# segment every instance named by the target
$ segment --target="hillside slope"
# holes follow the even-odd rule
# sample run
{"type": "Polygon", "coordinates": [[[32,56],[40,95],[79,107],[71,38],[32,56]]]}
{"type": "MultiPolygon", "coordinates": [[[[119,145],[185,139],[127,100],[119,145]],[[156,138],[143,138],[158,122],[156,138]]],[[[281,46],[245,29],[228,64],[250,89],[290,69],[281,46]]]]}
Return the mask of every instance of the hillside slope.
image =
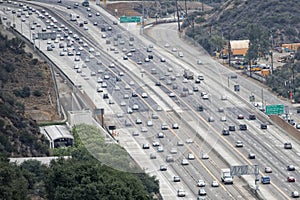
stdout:
{"type": "Polygon", "coordinates": [[[247,32],[247,27],[251,24],[256,24],[269,34],[270,37],[273,37],[275,46],[284,43],[295,42],[299,42],[300,36],[299,32],[300,26],[300,17],[299,13],[300,7],[300,1],[296,0],[283,1],[281,0],[228,0],[220,6],[211,11],[205,23],[211,27],[214,34],[228,34],[230,32],[232,39],[246,39],[248,35],[247,32]]]}

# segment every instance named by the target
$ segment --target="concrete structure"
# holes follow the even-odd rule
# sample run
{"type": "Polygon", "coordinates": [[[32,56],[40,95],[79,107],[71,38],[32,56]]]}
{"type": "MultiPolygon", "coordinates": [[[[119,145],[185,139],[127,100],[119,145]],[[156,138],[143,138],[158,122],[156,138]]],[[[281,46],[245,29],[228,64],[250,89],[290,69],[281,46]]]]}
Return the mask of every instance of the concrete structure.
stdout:
{"type": "Polygon", "coordinates": [[[50,143],[50,148],[53,148],[61,146],[69,146],[73,145],[73,140],[74,140],[73,136],[67,126],[59,125],[54,125],[50,126],[40,127],[40,130],[42,134],[44,134],[49,141],[50,143]]]}
{"type": "Polygon", "coordinates": [[[291,43],[287,44],[282,44],[282,48],[285,52],[298,51],[296,50],[300,47],[300,43],[291,43]]]}
{"type": "MultiPolygon", "coordinates": [[[[245,56],[247,52],[249,47],[249,42],[251,41],[247,40],[230,40],[231,52],[231,56],[245,56]]],[[[228,55],[228,43],[223,51],[223,55],[228,55]]]]}

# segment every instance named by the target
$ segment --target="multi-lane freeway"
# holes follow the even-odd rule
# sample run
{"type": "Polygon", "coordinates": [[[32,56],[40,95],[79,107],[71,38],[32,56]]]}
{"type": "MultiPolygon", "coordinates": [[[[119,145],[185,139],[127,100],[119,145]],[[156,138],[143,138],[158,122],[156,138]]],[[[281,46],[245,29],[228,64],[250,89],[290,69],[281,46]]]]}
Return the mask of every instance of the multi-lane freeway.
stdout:
{"type": "MultiPolygon", "coordinates": [[[[90,109],[104,108],[106,123],[117,127],[119,145],[120,143],[146,172],[156,176],[160,181],[161,193],[164,199],[198,199],[256,199],[260,197],[267,199],[289,199],[293,191],[299,190],[299,142],[292,138],[281,129],[271,122],[269,118],[250,103],[248,98],[250,94],[256,94],[259,102],[262,87],[220,64],[210,57],[203,49],[195,47],[178,36],[175,24],[162,24],[149,28],[144,31],[148,36],[141,35],[140,26],[133,24],[120,24],[116,18],[110,15],[92,2],[90,7],[76,6],[74,1],[66,1],[62,4],[55,1],[38,1],[32,4],[17,2],[3,2],[1,12],[2,21],[16,24],[16,29],[36,45],[37,49],[44,52],[74,84],[74,90],[88,97],[93,105],[89,104],[90,109]],[[257,181],[260,190],[256,190],[254,174],[235,178],[233,185],[226,185],[221,182],[220,172],[222,168],[228,168],[234,165],[258,165],[260,171],[258,176],[269,175],[272,183],[264,185],[257,181]],[[33,33],[37,34],[55,32],[57,37],[52,40],[34,39],[33,33]],[[194,75],[194,79],[187,79],[183,77],[184,70],[190,70],[194,75]],[[292,142],[293,149],[284,149],[284,142],[292,142]],[[234,84],[239,84],[242,89],[238,92],[233,90],[234,84]],[[295,165],[295,171],[288,171],[287,165],[295,165]],[[296,182],[288,182],[289,175],[295,177],[296,182]],[[247,130],[240,130],[240,124],[246,125],[247,130]],[[266,166],[273,171],[270,174],[265,171],[266,166]],[[262,129],[260,124],[267,124],[267,129],[262,129]],[[198,186],[199,180],[204,181],[205,185],[198,186]],[[214,180],[219,187],[211,187],[214,180]],[[254,154],[255,159],[250,159],[248,154],[254,154]],[[243,146],[237,147],[238,140],[243,146]],[[256,119],[248,119],[253,114],[256,119]],[[235,131],[229,128],[235,127],[235,131]]],[[[268,103],[289,105],[264,89],[264,101],[268,103]]],[[[72,100],[71,105],[64,107],[68,111],[80,108],[80,102],[72,100]]]]}

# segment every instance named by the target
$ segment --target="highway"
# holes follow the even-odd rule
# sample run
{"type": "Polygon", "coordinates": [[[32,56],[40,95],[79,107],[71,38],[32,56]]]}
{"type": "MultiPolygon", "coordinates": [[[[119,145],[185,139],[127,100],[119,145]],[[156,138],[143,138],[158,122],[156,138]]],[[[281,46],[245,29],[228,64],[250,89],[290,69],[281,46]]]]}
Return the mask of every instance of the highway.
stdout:
{"type": "MultiPolygon", "coordinates": [[[[139,28],[132,24],[113,24],[114,19],[107,14],[103,14],[103,10],[91,4],[91,12],[81,6],[77,9],[66,9],[66,5],[73,5],[73,1],[63,6],[55,6],[51,11],[61,18],[56,19],[66,25],[70,23],[69,30],[83,38],[83,43],[87,43],[88,47],[83,47],[80,56],[80,61],[74,61],[76,56],[58,56],[62,50],[58,48],[58,43],[51,42],[56,46],[52,51],[46,51],[47,41],[38,40],[39,46],[73,81],[91,99],[97,108],[104,107],[108,118],[117,124],[119,135],[117,139],[146,171],[157,176],[160,180],[163,199],[174,199],[178,189],[182,188],[186,191],[188,199],[197,199],[199,187],[195,186],[199,179],[205,180],[206,184],[207,199],[255,199],[249,192],[248,183],[253,187],[254,181],[254,176],[236,177],[233,185],[223,185],[220,181],[220,169],[229,167],[229,165],[252,164],[258,164],[263,176],[265,166],[270,166],[273,170],[270,185],[260,185],[260,193],[270,199],[288,199],[291,192],[299,188],[299,183],[286,183],[287,176],[292,175],[299,180],[299,143],[290,138],[274,125],[269,125],[267,130],[260,130],[260,124],[269,120],[246,100],[251,93],[259,94],[260,87],[248,80],[238,75],[237,79],[232,80],[228,78],[234,71],[229,70],[210,58],[204,51],[193,47],[182,41],[178,36],[175,24],[167,24],[156,26],[149,31],[150,41],[139,35],[139,28]],[[197,85],[193,80],[185,80],[182,76],[185,67],[192,71],[196,74],[204,73],[204,81],[197,85]],[[78,14],[80,21],[88,21],[87,28],[81,27],[77,24],[70,21],[69,12],[78,14]],[[228,136],[223,136],[221,131],[229,125],[235,125],[237,131],[233,132],[228,136]],[[182,158],[187,158],[188,153],[195,155],[195,160],[189,160],[189,165],[181,166],[182,158]],[[154,140],[159,142],[165,151],[157,153],[157,148],[151,146],[154,140]],[[283,143],[287,141],[292,141],[294,149],[290,150],[283,150],[283,143]],[[99,24],[113,29],[102,34],[100,26],[92,25],[95,21],[99,24]],[[172,154],[174,162],[166,162],[166,158],[175,147],[178,153],[172,154]],[[238,83],[242,88],[240,92],[234,92],[232,88],[233,83],[238,83]],[[220,187],[213,189],[210,185],[213,179],[219,181],[220,187]],[[239,131],[238,127],[240,123],[248,125],[248,131],[239,131]],[[296,165],[296,171],[288,172],[285,167],[290,164],[296,165]],[[244,141],[244,147],[237,149],[234,144],[238,140],[244,141]],[[173,183],[173,175],[178,175],[182,178],[180,183],[173,183]],[[256,113],[257,120],[247,120],[249,113],[256,113]],[[256,160],[249,160],[247,157],[250,152],[256,154],[256,160]],[[203,99],[200,93],[204,91],[208,93],[209,100],[203,99]],[[167,165],[168,170],[163,172],[159,170],[160,165],[167,165]],[[142,144],[150,143],[150,149],[142,150],[142,144]],[[203,113],[196,110],[199,105],[205,106],[203,113]],[[165,134],[165,138],[156,138],[159,131],[165,134]],[[73,67],[77,65],[82,66],[80,74],[73,67]],[[99,77],[107,83],[107,87],[103,87],[103,83],[98,82],[99,77]],[[210,156],[206,161],[202,159],[203,152],[210,156]],[[88,12],[95,16],[97,12],[102,14],[97,17],[88,17],[88,12]],[[179,129],[172,129],[173,122],[179,124],[179,129]],[[157,159],[150,159],[150,154],[156,152],[157,159]],[[168,126],[168,130],[160,130],[163,123],[168,126]],[[154,56],[148,63],[145,59],[150,54],[154,56]],[[245,119],[237,120],[239,114],[245,115],[245,119]],[[128,60],[124,60],[124,55],[133,54],[128,60]],[[213,117],[216,121],[208,122],[208,117],[213,117]],[[147,121],[153,121],[153,126],[147,126],[147,121]],[[202,65],[196,65],[198,59],[202,60],[202,65]],[[144,91],[149,98],[141,98],[144,91]],[[178,51],[183,52],[183,57],[178,57],[178,51]],[[103,99],[103,94],[108,94],[109,99],[103,99]],[[141,119],[142,124],[136,124],[136,119],[141,119]],[[185,146],[177,146],[178,141],[182,142],[185,146]],[[195,85],[199,88],[198,92],[192,89],[195,85]],[[220,107],[224,108],[224,112],[217,112],[220,107]],[[220,118],[225,116],[227,120],[221,122],[220,118]],[[102,88],[104,92],[97,92],[98,87],[102,88]],[[131,136],[135,132],[139,132],[139,136],[131,136]],[[161,62],[161,57],[166,58],[166,62],[161,62]],[[152,119],[153,114],[158,116],[158,119],[152,119]],[[174,93],[176,97],[169,97],[170,93],[174,93]],[[147,52],[148,48],[152,48],[152,52],[147,52]],[[161,86],[156,86],[157,82],[161,82],[161,86]],[[129,108],[133,110],[132,114],[128,112],[129,108]],[[228,99],[221,99],[225,94],[228,99]],[[137,97],[133,96],[136,91],[137,97]]],[[[18,29],[30,38],[31,32],[25,23],[20,22],[19,18],[12,16],[11,12],[5,12],[11,21],[16,20],[18,29]]],[[[264,92],[265,98],[269,102],[279,102],[274,95],[264,92]]],[[[31,15],[43,25],[37,30],[41,30],[49,22],[31,15]]],[[[74,53],[79,52],[80,43],[75,40],[74,53]]],[[[66,37],[63,41],[67,43],[66,37]]]]}

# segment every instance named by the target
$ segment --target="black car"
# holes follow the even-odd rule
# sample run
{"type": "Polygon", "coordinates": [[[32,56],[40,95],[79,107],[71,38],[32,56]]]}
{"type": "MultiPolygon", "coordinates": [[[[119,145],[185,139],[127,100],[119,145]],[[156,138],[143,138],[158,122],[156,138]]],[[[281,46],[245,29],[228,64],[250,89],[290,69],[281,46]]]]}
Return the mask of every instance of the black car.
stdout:
{"type": "Polygon", "coordinates": [[[236,129],[235,130],[235,125],[229,125],[229,131],[235,131],[236,129]]]}
{"type": "Polygon", "coordinates": [[[199,105],[198,107],[198,111],[201,112],[204,110],[203,106],[199,105]]]}
{"type": "Polygon", "coordinates": [[[240,130],[247,130],[247,125],[245,124],[240,124],[239,126],[240,130]]]}
{"type": "Polygon", "coordinates": [[[103,94],[103,99],[109,99],[109,98],[108,94],[103,94]]]}
{"type": "Polygon", "coordinates": [[[155,86],[156,85],[157,86],[161,86],[161,83],[160,82],[156,82],[155,86]]]}
{"type": "Polygon", "coordinates": [[[222,130],[222,135],[230,135],[230,134],[229,130],[225,129],[222,130]]]}
{"type": "Polygon", "coordinates": [[[263,129],[267,129],[267,124],[261,124],[260,128],[263,129]]]}
{"type": "Polygon", "coordinates": [[[249,116],[249,120],[256,120],[256,118],[255,114],[250,114],[249,116]]]}

